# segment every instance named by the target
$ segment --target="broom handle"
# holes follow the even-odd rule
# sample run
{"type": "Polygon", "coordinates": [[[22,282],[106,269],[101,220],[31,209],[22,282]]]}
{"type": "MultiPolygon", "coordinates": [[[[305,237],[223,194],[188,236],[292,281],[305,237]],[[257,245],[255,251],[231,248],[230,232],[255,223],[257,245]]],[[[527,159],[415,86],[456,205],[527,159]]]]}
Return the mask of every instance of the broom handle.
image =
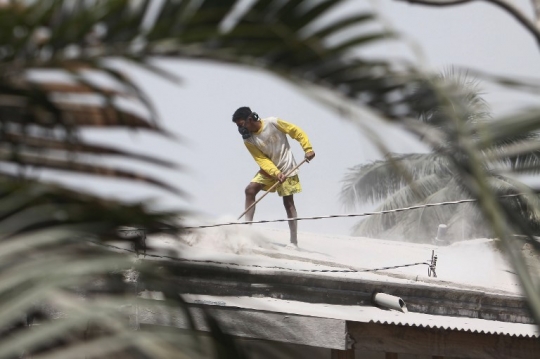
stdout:
{"type": "MultiPolygon", "coordinates": [[[[252,208],[259,202],[276,187],[281,183],[278,181],[268,189],[265,194],[264,194],[252,204],[239,216],[237,220],[239,220],[252,208]]],[[[286,174],[286,178],[287,177],[292,173],[297,170],[300,166],[306,162],[307,162],[307,159],[305,159],[301,162],[288,173],[286,174]]]]}

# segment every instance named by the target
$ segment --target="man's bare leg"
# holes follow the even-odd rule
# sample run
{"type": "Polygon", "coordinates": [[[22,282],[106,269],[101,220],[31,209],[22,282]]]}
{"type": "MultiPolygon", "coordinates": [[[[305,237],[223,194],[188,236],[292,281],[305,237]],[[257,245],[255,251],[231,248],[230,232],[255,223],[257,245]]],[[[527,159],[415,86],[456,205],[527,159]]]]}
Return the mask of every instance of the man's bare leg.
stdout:
{"type": "MultiPolygon", "coordinates": [[[[253,204],[256,200],[256,195],[262,190],[263,186],[263,185],[258,183],[252,182],[251,181],[247,187],[246,186],[245,193],[246,197],[245,204],[245,209],[246,209],[253,204]]],[[[245,215],[245,220],[248,221],[253,221],[256,206],[253,206],[245,215]]]]}
{"type": "MultiPolygon", "coordinates": [[[[295,218],[297,217],[297,213],[294,202],[293,195],[289,195],[291,196],[284,196],[283,199],[283,203],[285,207],[287,213],[287,217],[290,218],[295,218]]],[[[289,226],[290,230],[290,242],[295,245],[298,245],[297,236],[297,222],[296,220],[294,221],[288,221],[289,226]]]]}

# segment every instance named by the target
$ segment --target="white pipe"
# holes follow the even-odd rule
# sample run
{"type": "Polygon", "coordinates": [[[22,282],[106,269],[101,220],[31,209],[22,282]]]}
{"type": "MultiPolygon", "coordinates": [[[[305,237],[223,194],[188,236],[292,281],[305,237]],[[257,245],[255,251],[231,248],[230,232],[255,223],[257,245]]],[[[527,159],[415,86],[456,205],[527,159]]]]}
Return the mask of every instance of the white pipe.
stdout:
{"type": "Polygon", "coordinates": [[[383,293],[375,293],[373,297],[373,301],[379,306],[400,311],[404,313],[408,312],[405,302],[399,297],[398,297],[383,293]]]}

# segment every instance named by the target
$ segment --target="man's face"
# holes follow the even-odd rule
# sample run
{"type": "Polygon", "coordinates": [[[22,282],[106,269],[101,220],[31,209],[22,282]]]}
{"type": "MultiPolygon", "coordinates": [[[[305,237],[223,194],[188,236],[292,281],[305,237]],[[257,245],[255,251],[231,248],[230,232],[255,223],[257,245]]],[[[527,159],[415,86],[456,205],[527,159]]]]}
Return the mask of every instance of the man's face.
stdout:
{"type": "Polygon", "coordinates": [[[252,118],[247,118],[249,119],[240,119],[234,122],[236,123],[238,127],[243,127],[247,128],[250,132],[256,132],[257,130],[255,122],[252,118]]]}

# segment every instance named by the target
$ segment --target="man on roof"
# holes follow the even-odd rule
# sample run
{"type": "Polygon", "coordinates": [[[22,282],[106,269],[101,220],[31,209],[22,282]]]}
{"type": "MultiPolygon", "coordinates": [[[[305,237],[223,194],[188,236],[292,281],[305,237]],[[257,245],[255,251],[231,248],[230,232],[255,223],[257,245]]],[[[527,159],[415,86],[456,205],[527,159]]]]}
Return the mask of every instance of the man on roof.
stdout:
{"type": "MultiPolygon", "coordinates": [[[[278,181],[279,185],[271,191],[277,191],[279,196],[283,198],[283,202],[288,218],[297,218],[293,195],[301,192],[301,186],[298,175],[298,170],[291,171],[297,166],[286,135],[298,141],[305,153],[305,157],[308,162],[314,158],[315,154],[306,133],[297,126],[275,117],[270,117],[262,119],[248,107],[240,107],[234,113],[232,118],[244,140],[244,144],[260,168],[245,190],[246,197],[245,208],[249,208],[255,201],[257,194],[262,190],[267,191],[278,181]]],[[[298,246],[296,221],[289,221],[290,235],[290,243],[288,247],[296,248],[298,246]]],[[[246,221],[253,221],[255,205],[246,214],[246,221]]]]}

